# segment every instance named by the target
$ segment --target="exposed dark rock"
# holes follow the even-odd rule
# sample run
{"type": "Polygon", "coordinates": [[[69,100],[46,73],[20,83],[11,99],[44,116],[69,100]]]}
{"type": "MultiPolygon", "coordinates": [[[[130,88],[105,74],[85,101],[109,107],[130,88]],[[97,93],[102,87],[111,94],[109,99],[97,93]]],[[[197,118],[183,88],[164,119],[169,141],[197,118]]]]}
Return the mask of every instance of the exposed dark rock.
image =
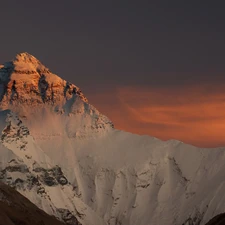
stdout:
{"type": "Polygon", "coordinates": [[[18,177],[15,181],[15,184],[19,183],[23,184],[21,183],[24,183],[24,180],[23,180],[19,178],[18,177]]]}
{"type": "Polygon", "coordinates": [[[57,177],[58,184],[59,183],[62,185],[64,185],[68,184],[68,180],[63,176],[59,176],[61,177],[57,177]]]}
{"type": "Polygon", "coordinates": [[[31,189],[35,186],[40,186],[40,183],[38,178],[33,176],[33,175],[29,176],[27,178],[27,188],[30,189],[31,189]]]}
{"type": "Polygon", "coordinates": [[[53,172],[54,178],[55,176],[59,184],[64,185],[65,185],[69,182],[68,181],[65,176],[64,176],[62,171],[60,167],[58,166],[54,167],[52,170],[52,174],[53,172]]]}
{"type": "Polygon", "coordinates": [[[52,171],[54,176],[62,176],[63,174],[63,173],[60,167],[58,166],[53,167],[51,170],[48,171],[52,171]]]}
{"type": "Polygon", "coordinates": [[[43,178],[44,183],[49,186],[53,186],[58,184],[57,183],[54,177],[48,176],[48,174],[45,174],[43,178]]]}
{"type": "Polygon", "coordinates": [[[46,192],[44,187],[40,187],[37,189],[37,193],[40,194],[46,194],[46,192]]]}
{"type": "Polygon", "coordinates": [[[47,96],[46,92],[49,87],[49,85],[47,81],[46,82],[46,78],[45,75],[41,75],[40,80],[39,78],[38,86],[41,97],[43,102],[45,102],[47,100],[47,96]]]}
{"type": "Polygon", "coordinates": [[[32,169],[34,170],[33,171],[38,173],[43,172],[45,172],[47,170],[41,167],[36,167],[32,169]]]}
{"type": "Polygon", "coordinates": [[[59,184],[64,185],[68,184],[68,180],[67,179],[64,175],[60,167],[58,166],[56,166],[51,169],[46,169],[39,167],[35,167],[33,170],[34,172],[41,173],[40,177],[46,185],[51,186],[53,186],[59,184]]]}
{"type": "Polygon", "coordinates": [[[5,171],[12,172],[18,172],[25,173],[29,171],[27,167],[26,166],[22,164],[23,165],[17,165],[9,166],[5,168],[7,170],[5,171]]]}
{"type": "Polygon", "coordinates": [[[68,209],[58,209],[58,211],[61,215],[62,220],[68,225],[81,225],[78,221],[75,216],[74,217],[68,209]]]}

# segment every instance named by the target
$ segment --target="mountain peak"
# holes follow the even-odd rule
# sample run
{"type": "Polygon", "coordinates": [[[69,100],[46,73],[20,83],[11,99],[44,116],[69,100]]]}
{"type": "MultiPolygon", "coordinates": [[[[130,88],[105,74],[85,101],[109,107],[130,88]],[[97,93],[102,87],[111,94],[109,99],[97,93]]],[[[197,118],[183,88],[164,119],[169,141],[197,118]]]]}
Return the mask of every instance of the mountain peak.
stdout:
{"type": "Polygon", "coordinates": [[[22,118],[30,119],[32,121],[41,115],[43,122],[44,114],[47,121],[52,121],[52,118],[61,118],[61,116],[72,117],[74,122],[68,125],[67,130],[69,136],[84,136],[87,134],[86,130],[93,132],[101,132],[101,130],[110,129],[114,126],[112,123],[107,117],[103,115],[94,107],[88,103],[88,101],[81,91],[79,87],[59,77],[44,66],[40,61],[27,52],[18,54],[13,60],[3,64],[0,68],[0,110],[9,110],[17,114],[22,118]]]}
{"type": "Polygon", "coordinates": [[[7,62],[0,66],[0,105],[16,104],[21,103],[36,105],[43,103],[47,103],[51,104],[59,103],[64,104],[68,100],[75,97],[79,97],[83,102],[87,102],[87,100],[82,93],[78,87],[64,80],[58,76],[54,74],[46,67],[35,57],[27,52],[23,52],[16,55],[13,60],[7,62]]]}
{"type": "Polygon", "coordinates": [[[25,62],[36,62],[40,61],[38,60],[32,55],[27,52],[20,52],[22,53],[18,53],[15,57],[15,61],[19,61],[22,62],[20,61],[25,62]]]}
{"type": "Polygon", "coordinates": [[[16,55],[14,59],[12,60],[11,64],[13,67],[14,72],[21,73],[25,72],[26,74],[28,71],[28,74],[35,73],[35,72],[39,73],[46,72],[50,72],[48,68],[43,65],[37,58],[30,54],[26,52],[24,52],[16,55]]]}
{"type": "Polygon", "coordinates": [[[6,62],[2,65],[0,65],[0,72],[1,80],[4,79],[6,79],[9,74],[17,73],[18,74],[32,74],[39,73],[39,74],[44,72],[46,73],[50,73],[49,69],[42,64],[37,58],[30,54],[26,52],[25,52],[17,54],[11,61],[6,62]]]}

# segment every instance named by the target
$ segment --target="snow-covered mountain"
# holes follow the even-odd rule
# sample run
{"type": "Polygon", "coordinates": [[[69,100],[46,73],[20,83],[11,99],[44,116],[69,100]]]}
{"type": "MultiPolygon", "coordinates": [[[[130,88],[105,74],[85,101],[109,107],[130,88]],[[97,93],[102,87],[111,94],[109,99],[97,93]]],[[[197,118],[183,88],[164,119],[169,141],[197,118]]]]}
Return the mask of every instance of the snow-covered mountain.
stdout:
{"type": "Polygon", "coordinates": [[[0,127],[1,131],[0,156],[0,179],[5,183],[15,188],[32,202],[47,213],[56,217],[68,224],[103,225],[203,225],[213,217],[225,211],[225,198],[223,194],[225,186],[225,148],[209,149],[202,149],[173,140],[165,142],[149,136],[141,136],[114,129],[113,123],[90,104],[78,87],[65,81],[51,72],[34,57],[25,52],[17,55],[15,59],[0,66],[0,127]]]}

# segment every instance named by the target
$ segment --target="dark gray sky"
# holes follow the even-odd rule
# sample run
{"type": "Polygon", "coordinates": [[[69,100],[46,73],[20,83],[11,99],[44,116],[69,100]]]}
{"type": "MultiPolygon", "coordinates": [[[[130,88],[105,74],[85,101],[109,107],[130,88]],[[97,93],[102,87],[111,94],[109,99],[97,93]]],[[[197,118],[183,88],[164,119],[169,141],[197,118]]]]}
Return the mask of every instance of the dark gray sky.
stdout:
{"type": "Polygon", "coordinates": [[[155,88],[171,88],[175,89],[181,86],[188,86],[205,83],[215,86],[225,81],[225,1],[168,1],[135,0],[119,1],[68,0],[64,1],[40,0],[36,1],[26,0],[3,0],[1,4],[0,23],[1,27],[0,38],[1,42],[0,61],[3,62],[13,58],[16,53],[26,51],[40,59],[50,70],[67,80],[81,87],[85,94],[95,102],[93,95],[104,94],[105,90],[130,86],[136,86],[147,89],[155,88]]]}
{"type": "Polygon", "coordinates": [[[102,84],[128,85],[132,84],[147,85],[167,85],[208,79],[213,80],[224,78],[225,66],[225,1],[219,1],[181,1],[136,1],[92,1],[71,0],[63,1],[41,0],[37,1],[23,0],[1,1],[1,11],[0,15],[1,33],[0,37],[1,43],[0,60],[4,61],[13,57],[17,52],[26,51],[32,54],[41,60],[54,72],[86,89],[91,85],[102,84]]]}

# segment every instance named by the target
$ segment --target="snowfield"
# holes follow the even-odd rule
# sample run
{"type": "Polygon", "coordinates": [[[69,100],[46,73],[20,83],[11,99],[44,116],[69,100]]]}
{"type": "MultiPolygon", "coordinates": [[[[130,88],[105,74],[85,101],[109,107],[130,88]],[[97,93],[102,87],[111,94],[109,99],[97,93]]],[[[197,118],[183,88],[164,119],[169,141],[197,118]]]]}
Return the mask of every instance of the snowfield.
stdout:
{"type": "Polygon", "coordinates": [[[21,53],[13,60],[0,67],[1,102],[0,123],[1,134],[0,155],[0,179],[5,183],[15,188],[37,206],[49,214],[53,215],[68,224],[75,224],[94,225],[203,225],[208,222],[211,218],[225,210],[225,148],[207,149],[199,148],[174,140],[164,142],[153,137],[137,135],[114,129],[113,123],[90,104],[78,87],[63,80],[44,66],[34,57],[26,53],[21,53]]]}

